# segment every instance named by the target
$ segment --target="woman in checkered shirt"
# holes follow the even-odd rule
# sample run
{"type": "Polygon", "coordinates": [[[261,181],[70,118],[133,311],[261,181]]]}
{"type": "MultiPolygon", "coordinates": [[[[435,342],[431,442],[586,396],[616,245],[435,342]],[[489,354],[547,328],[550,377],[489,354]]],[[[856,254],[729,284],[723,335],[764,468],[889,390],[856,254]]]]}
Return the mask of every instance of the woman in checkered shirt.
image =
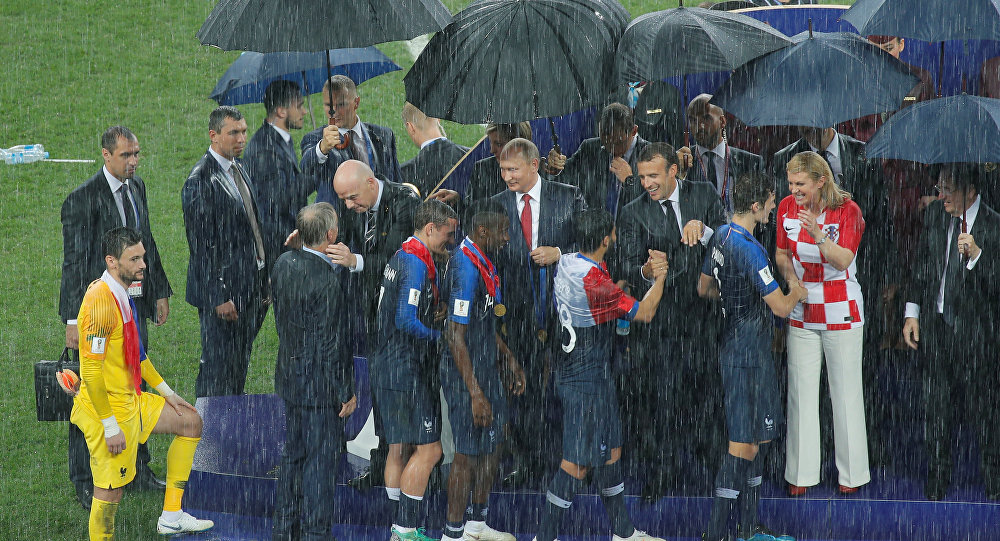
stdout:
{"type": "Polygon", "coordinates": [[[787,281],[800,280],[808,290],[808,298],[794,308],[790,315],[787,341],[788,385],[786,458],[785,476],[791,496],[803,495],[807,487],[819,484],[821,467],[819,415],[819,385],[821,368],[825,358],[833,407],[834,433],[840,492],[848,495],[870,481],[870,477],[862,386],[862,345],[864,322],[863,296],[857,278],[855,256],[866,226],[860,208],[837,183],[827,162],[815,152],[802,152],[791,158],[786,169],[791,194],[781,201],[778,211],[776,264],[787,281]]]}

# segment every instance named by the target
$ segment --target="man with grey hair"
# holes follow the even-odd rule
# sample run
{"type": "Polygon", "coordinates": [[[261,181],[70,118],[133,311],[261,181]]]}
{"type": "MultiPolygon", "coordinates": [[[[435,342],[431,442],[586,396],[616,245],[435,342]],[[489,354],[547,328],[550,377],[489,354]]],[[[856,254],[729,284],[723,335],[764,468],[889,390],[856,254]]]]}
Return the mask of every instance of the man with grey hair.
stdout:
{"type": "Polygon", "coordinates": [[[334,264],[325,253],[328,246],[336,241],[338,235],[337,214],[332,205],[321,202],[304,207],[297,214],[296,225],[303,243],[302,249],[285,252],[276,262],[271,277],[274,298],[275,322],[279,338],[279,348],[275,371],[275,392],[284,400],[286,415],[286,437],[278,481],[273,534],[275,540],[296,539],[309,540],[328,539],[333,524],[335,484],[333,480],[343,446],[344,419],[355,411],[357,401],[353,389],[354,377],[350,325],[343,325],[347,308],[345,270],[334,264]]]}
{"type": "Polygon", "coordinates": [[[247,123],[238,109],[222,105],[211,113],[209,121],[210,148],[193,168],[182,188],[182,206],[190,254],[185,301],[198,309],[201,329],[202,355],[196,386],[196,396],[238,395],[243,393],[252,345],[266,314],[267,282],[264,247],[257,204],[252,191],[253,184],[239,157],[246,143],[247,123]]]}
{"type": "Polygon", "coordinates": [[[348,76],[336,75],[325,83],[322,94],[324,106],[330,120],[330,124],[312,131],[303,138],[300,145],[302,153],[300,167],[303,174],[312,178],[316,185],[317,201],[335,202],[336,198],[331,186],[331,181],[340,165],[348,160],[359,160],[373,170],[376,177],[395,182],[403,182],[397,157],[395,136],[390,128],[361,121],[357,112],[360,100],[355,83],[348,76]]]}

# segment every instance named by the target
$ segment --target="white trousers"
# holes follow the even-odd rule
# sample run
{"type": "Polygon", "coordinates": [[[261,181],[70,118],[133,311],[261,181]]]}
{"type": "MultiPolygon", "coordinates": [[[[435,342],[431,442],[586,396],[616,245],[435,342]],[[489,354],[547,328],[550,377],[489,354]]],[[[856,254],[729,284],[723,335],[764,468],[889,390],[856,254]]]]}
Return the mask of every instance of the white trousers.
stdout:
{"type": "Polygon", "coordinates": [[[834,426],[836,463],[839,473],[839,484],[849,487],[862,486],[871,480],[870,474],[862,386],[862,357],[863,327],[840,331],[812,330],[789,327],[787,336],[788,386],[786,454],[785,478],[788,483],[804,487],[814,486],[820,482],[821,457],[820,452],[819,400],[820,376],[824,357],[826,361],[834,426]]]}

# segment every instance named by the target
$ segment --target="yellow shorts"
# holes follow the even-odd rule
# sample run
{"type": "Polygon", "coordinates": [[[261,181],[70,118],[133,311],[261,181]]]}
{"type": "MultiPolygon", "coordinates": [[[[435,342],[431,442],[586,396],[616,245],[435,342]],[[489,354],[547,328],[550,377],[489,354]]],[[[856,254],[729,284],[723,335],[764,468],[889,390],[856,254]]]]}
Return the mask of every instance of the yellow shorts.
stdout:
{"type": "Polygon", "coordinates": [[[138,443],[145,443],[156,424],[165,405],[164,398],[154,393],[142,393],[139,397],[139,413],[126,420],[118,419],[118,423],[126,439],[126,448],[117,455],[112,455],[107,447],[103,424],[90,409],[78,403],[74,404],[70,420],[80,428],[86,439],[90,453],[91,470],[95,486],[108,489],[120,488],[132,481],[135,475],[135,466],[138,443]]]}

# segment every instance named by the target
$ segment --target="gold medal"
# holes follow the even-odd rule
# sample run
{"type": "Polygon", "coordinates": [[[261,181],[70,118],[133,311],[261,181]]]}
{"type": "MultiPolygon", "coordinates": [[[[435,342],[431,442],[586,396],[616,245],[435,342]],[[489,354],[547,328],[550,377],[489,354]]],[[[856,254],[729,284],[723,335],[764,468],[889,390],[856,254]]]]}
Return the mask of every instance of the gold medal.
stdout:
{"type": "Polygon", "coordinates": [[[539,340],[543,343],[547,341],[547,331],[543,329],[541,329],[537,331],[537,336],[539,340]]]}
{"type": "Polygon", "coordinates": [[[494,306],[494,312],[497,317],[503,317],[507,312],[507,310],[504,304],[500,303],[494,306]]]}

